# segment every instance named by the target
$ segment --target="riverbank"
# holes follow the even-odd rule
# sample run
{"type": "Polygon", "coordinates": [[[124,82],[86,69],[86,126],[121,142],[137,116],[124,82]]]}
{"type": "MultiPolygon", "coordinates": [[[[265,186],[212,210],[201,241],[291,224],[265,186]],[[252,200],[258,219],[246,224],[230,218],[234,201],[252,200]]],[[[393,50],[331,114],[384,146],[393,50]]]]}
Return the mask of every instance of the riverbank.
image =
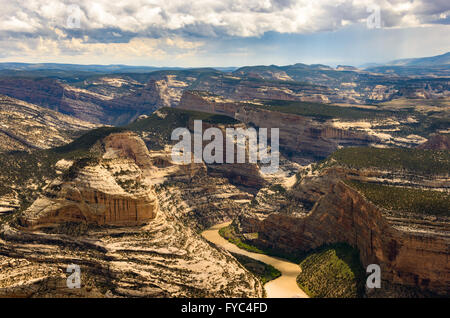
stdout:
{"type": "Polygon", "coordinates": [[[297,276],[302,272],[298,264],[292,263],[282,259],[262,254],[250,252],[239,248],[225,239],[219,234],[219,230],[224,227],[228,226],[231,222],[225,222],[227,223],[218,224],[202,232],[202,236],[207,240],[233,253],[238,253],[270,265],[281,271],[281,277],[275,279],[264,285],[268,298],[308,298],[308,295],[304,291],[300,289],[297,283],[297,276]]]}

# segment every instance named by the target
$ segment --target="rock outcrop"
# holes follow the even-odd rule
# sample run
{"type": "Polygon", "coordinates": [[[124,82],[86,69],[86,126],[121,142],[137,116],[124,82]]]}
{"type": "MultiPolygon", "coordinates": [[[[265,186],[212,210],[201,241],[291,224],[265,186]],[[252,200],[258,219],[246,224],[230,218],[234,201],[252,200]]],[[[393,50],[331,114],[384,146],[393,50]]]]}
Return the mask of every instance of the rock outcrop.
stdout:
{"type": "Polygon", "coordinates": [[[158,203],[150,185],[145,182],[144,175],[151,167],[151,160],[147,149],[143,141],[135,135],[129,132],[108,135],[103,141],[104,153],[101,159],[86,162],[82,160],[75,162],[63,176],[53,181],[47,189],[45,195],[36,200],[24,213],[22,217],[22,224],[28,228],[35,229],[41,227],[48,227],[67,222],[82,222],[99,225],[136,225],[144,223],[154,218],[158,210],[158,203]]]}
{"type": "Polygon", "coordinates": [[[0,133],[1,137],[0,146],[0,151],[15,151],[37,149],[45,149],[62,145],[67,143],[73,140],[74,136],[79,134],[83,130],[94,129],[97,125],[69,116],[13,98],[4,95],[0,95],[0,133]]]}
{"type": "Polygon", "coordinates": [[[262,297],[264,292],[261,282],[241,265],[226,251],[212,246],[201,237],[196,230],[230,219],[239,213],[239,206],[243,200],[249,202],[249,196],[223,178],[215,178],[208,175],[204,164],[176,164],[170,158],[170,148],[149,153],[143,141],[130,131],[109,135],[93,146],[92,152],[100,151],[101,156],[84,161],[70,162],[66,160],[57,164],[63,173],[45,189],[45,194],[23,213],[18,222],[0,224],[0,297],[262,297]],[[69,289],[66,284],[67,276],[66,269],[69,264],[79,264],[81,272],[81,289],[69,289]]]}
{"type": "Polygon", "coordinates": [[[173,98],[179,99],[178,93],[174,92],[172,88],[168,86],[168,81],[151,81],[146,85],[142,87],[138,87],[127,94],[114,95],[116,88],[114,83],[111,84],[111,92],[104,88],[99,94],[96,89],[90,90],[76,87],[55,79],[46,78],[42,79],[12,78],[3,79],[0,79],[0,93],[15,98],[63,113],[77,118],[82,120],[100,124],[119,125],[127,124],[143,114],[150,114],[159,107],[170,106],[173,98]]]}
{"type": "Polygon", "coordinates": [[[357,132],[336,128],[327,123],[323,123],[313,119],[295,114],[283,113],[255,107],[210,95],[204,92],[197,92],[185,91],[177,108],[220,114],[229,116],[248,124],[252,124],[259,127],[270,128],[279,128],[280,134],[279,142],[281,147],[292,153],[302,153],[303,160],[308,156],[314,158],[324,158],[336,150],[339,146],[358,145],[366,145],[378,141],[377,137],[370,136],[362,132],[357,132]]]}
{"type": "Polygon", "coordinates": [[[377,141],[377,139],[360,132],[354,132],[331,127],[325,123],[321,123],[309,118],[297,115],[271,111],[267,110],[242,107],[235,113],[235,118],[244,122],[250,122],[259,127],[278,127],[280,130],[280,147],[283,147],[293,152],[308,153],[316,157],[321,158],[328,156],[340,146],[357,145],[367,145],[373,142],[377,141]]]}
{"type": "Polygon", "coordinates": [[[297,197],[315,203],[311,211],[303,215],[294,215],[287,213],[273,213],[262,219],[249,215],[241,217],[238,224],[243,233],[258,233],[257,244],[289,253],[301,253],[330,243],[345,242],[359,249],[362,265],[377,264],[381,266],[382,279],[394,283],[416,287],[448,296],[450,283],[450,267],[448,262],[450,241],[447,221],[431,222],[424,220],[403,219],[386,217],[381,209],[370,202],[362,195],[341,180],[341,173],[331,169],[319,177],[307,177],[296,187],[297,197]]]}
{"type": "Polygon", "coordinates": [[[448,68],[444,66],[431,68],[427,67],[405,67],[383,66],[370,68],[363,70],[340,65],[335,69],[325,65],[309,65],[298,63],[294,65],[280,66],[257,66],[243,67],[233,72],[233,75],[244,77],[244,76],[274,81],[291,81],[306,82],[326,87],[336,94],[331,97],[327,93],[323,94],[333,100],[339,99],[347,103],[358,104],[364,104],[368,102],[380,102],[402,97],[426,99],[448,97],[449,95],[448,68]]]}
{"type": "Polygon", "coordinates": [[[190,227],[183,224],[179,219],[180,207],[174,205],[170,191],[161,191],[158,195],[161,211],[144,225],[132,227],[101,227],[87,228],[74,225],[68,229],[47,233],[41,231],[25,232],[6,225],[0,227],[0,297],[263,297],[263,287],[259,280],[249,272],[224,250],[213,247],[190,227]],[[81,277],[81,289],[69,289],[66,284],[69,274],[65,271],[70,264],[80,265],[81,277]]]}
{"type": "Polygon", "coordinates": [[[436,134],[430,137],[426,142],[418,146],[419,149],[442,150],[450,150],[450,136],[446,135],[442,135],[436,134]]]}

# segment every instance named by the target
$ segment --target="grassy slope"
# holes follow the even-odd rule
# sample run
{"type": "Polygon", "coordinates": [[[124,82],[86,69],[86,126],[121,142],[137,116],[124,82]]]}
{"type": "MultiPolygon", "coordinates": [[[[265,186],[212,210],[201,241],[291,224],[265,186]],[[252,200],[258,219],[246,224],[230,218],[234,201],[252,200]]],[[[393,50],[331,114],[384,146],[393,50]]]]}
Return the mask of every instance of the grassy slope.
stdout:
{"type": "Polygon", "coordinates": [[[450,125],[450,120],[449,113],[443,109],[425,112],[419,107],[413,106],[394,109],[380,106],[376,109],[372,109],[357,107],[342,107],[330,104],[326,104],[311,102],[272,100],[265,100],[262,105],[256,105],[246,104],[250,107],[263,108],[269,110],[300,115],[313,118],[320,121],[325,121],[331,119],[337,119],[353,121],[363,120],[392,119],[397,119],[401,121],[400,125],[399,123],[388,125],[383,128],[394,130],[391,132],[394,136],[403,137],[414,134],[426,137],[441,130],[449,129],[450,125]],[[418,121],[414,123],[405,121],[407,117],[413,117],[418,121]]]}
{"type": "Polygon", "coordinates": [[[359,260],[359,252],[345,243],[339,243],[317,249],[309,254],[300,264],[303,272],[297,277],[297,282],[302,289],[311,297],[330,298],[328,297],[349,298],[362,297],[364,290],[364,282],[365,274],[362,266],[359,260]]]}
{"type": "MultiPolygon", "coordinates": [[[[445,175],[449,173],[450,169],[450,151],[445,151],[398,148],[384,148],[350,147],[337,150],[326,160],[317,166],[319,170],[333,165],[341,165],[355,169],[372,168],[395,172],[404,172],[409,174],[412,179],[418,176],[424,176],[445,175]]],[[[364,194],[366,198],[376,205],[391,211],[397,211],[446,216],[450,216],[450,195],[444,192],[429,190],[408,188],[381,184],[367,183],[345,180],[347,184],[364,194]]]]}
{"type": "Polygon", "coordinates": [[[410,172],[422,175],[449,174],[450,168],[450,151],[425,150],[417,149],[393,148],[380,148],[358,147],[349,147],[340,149],[333,153],[327,161],[329,165],[333,163],[330,159],[336,160],[336,163],[353,168],[359,169],[364,168],[375,168],[385,170],[410,172]]]}
{"type": "Polygon", "coordinates": [[[230,242],[242,249],[250,252],[263,254],[267,254],[266,252],[262,250],[243,241],[240,237],[236,235],[235,231],[232,225],[219,229],[219,234],[230,242]]]}
{"type": "Polygon", "coordinates": [[[254,246],[252,242],[247,240],[237,233],[232,224],[228,226],[223,228],[219,230],[219,234],[230,242],[242,249],[251,252],[263,254],[276,257],[282,258],[294,263],[299,263],[304,256],[304,254],[285,254],[278,250],[264,247],[254,246]]]}
{"type": "Polygon", "coordinates": [[[443,216],[450,216],[450,194],[445,192],[429,190],[406,188],[379,184],[365,183],[346,180],[345,182],[354,188],[363,193],[366,198],[376,205],[388,210],[397,211],[409,212],[421,214],[427,214],[443,216]]]}
{"type": "Polygon", "coordinates": [[[285,255],[275,250],[260,249],[243,240],[235,231],[231,225],[219,230],[219,234],[232,243],[245,250],[252,252],[285,258],[294,263],[299,263],[302,268],[302,274],[299,275],[298,280],[300,287],[312,297],[362,297],[365,274],[359,259],[359,254],[357,250],[344,243],[340,243],[329,246],[325,246],[318,249],[302,255],[285,255]]]}
{"type": "Polygon", "coordinates": [[[320,120],[329,120],[327,119],[337,118],[349,120],[356,120],[389,117],[395,117],[396,113],[385,110],[380,110],[366,109],[355,107],[342,107],[326,104],[310,102],[271,100],[269,101],[265,101],[262,107],[269,110],[295,114],[305,116],[313,117],[320,120]]]}
{"type": "Polygon", "coordinates": [[[238,121],[230,117],[208,113],[171,108],[162,108],[157,111],[165,116],[159,116],[155,114],[150,115],[148,118],[139,120],[124,127],[137,133],[144,132],[147,134],[146,141],[149,145],[151,149],[159,149],[163,148],[165,144],[170,144],[171,142],[170,138],[174,129],[181,127],[189,128],[189,122],[193,120],[201,120],[206,123],[217,124],[236,124],[238,121]]]}
{"type": "Polygon", "coordinates": [[[274,267],[270,265],[251,258],[241,254],[233,253],[232,254],[245,268],[251,272],[261,280],[263,284],[264,284],[281,276],[281,272],[274,267]]]}

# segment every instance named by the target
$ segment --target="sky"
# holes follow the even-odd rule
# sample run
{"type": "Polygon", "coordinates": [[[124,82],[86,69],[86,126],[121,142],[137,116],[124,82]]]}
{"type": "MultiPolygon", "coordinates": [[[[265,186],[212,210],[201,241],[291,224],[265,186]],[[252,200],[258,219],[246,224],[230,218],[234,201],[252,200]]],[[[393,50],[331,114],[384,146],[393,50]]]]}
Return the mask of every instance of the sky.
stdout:
{"type": "Polygon", "coordinates": [[[40,63],[45,62],[87,64],[116,64],[185,67],[264,65],[286,65],[298,63],[336,65],[340,64],[357,66],[367,63],[384,63],[395,59],[438,55],[450,51],[450,0],[444,0],[266,0],[114,0],[88,0],[74,1],[52,0],[30,0],[24,1],[0,0],[0,62],[19,62],[40,63]]]}

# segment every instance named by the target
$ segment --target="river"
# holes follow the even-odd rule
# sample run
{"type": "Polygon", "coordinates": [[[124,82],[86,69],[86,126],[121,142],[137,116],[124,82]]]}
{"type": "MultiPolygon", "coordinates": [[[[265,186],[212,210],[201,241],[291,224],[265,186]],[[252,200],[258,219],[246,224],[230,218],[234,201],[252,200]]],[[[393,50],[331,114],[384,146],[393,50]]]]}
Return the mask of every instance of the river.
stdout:
{"type": "Polygon", "coordinates": [[[296,281],[297,276],[301,273],[301,268],[297,264],[278,258],[262,254],[250,252],[239,248],[222,237],[219,233],[220,229],[231,224],[231,222],[225,222],[227,223],[217,224],[202,232],[202,236],[209,241],[229,251],[229,252],[238,253],[271,265],[280,271],[282,275],[264,285],[268,298],[308,298],[307,294],[302,290],[299,287],[296,281]]]}

